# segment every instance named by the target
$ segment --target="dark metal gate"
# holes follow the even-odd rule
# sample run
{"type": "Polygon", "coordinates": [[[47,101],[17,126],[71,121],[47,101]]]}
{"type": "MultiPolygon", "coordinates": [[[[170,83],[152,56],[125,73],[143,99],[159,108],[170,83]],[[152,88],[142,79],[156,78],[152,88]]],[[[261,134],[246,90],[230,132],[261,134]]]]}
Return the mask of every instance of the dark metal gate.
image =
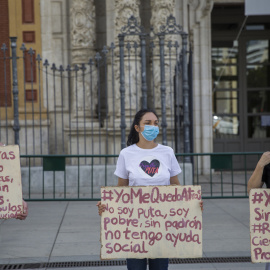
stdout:
{"type": "MultiPolygon", "coordinates": [[[[13,104],[6,99],[1,102],[1,121],[0,142],[20,144],[21,154],[41,155],[48,154],[81,155],[92,154],[117,154],[126,144],[126,136],[135,113],[141,108],[154,108],[161,117],[161,130],[162,144],[172,146],[176,152],[190,152],[192,148],[190,102],[190,86],[188,64],[187,35],[177,23],[172,15],[168,17],[166,25],[161,26],[158,32],[146,33],[142,26],[138,25],[136,18],[132,16],[118,37],[118,41],[104,48],[85,63],[63,66],[42,58],[40,54],[22,45],[18,54],[17,50],[16,38],[11,38],[12,57],[6,56],[7,46],[2,45],[2,55],[0,63],[6,71],[6,63],[12,60],[13,84],[13,104]],[[10,137],[13,128],[15,134],[14,139],[10,137]]],[[[7,96],[11,91],[5,82],[0,82],[0,90],[7,96]]],[[[185,161],[190,162],[190,157],[186,156],[185,161]]],[[[5,81],[10,80],[5,73],[5,81]]]]}

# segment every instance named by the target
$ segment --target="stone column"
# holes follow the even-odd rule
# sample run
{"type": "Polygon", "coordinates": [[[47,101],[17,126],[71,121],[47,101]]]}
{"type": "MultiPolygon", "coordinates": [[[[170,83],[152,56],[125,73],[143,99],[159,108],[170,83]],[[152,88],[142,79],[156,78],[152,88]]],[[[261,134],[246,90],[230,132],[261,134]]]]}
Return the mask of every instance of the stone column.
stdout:
{"type": "MultiPolygon", "coordinates": [[[[72,147],[71,152],[73,154],[84,154],[86,149],[84,138],[85,132],[91,129],[91,104],[93,105],[92,112],[96,113],[97,97],[97,72],[94,64],[92,67],[94,71],[92,78],[92,96],[90,92],[90,82],[89,67],[88,63],[91,57],[95,62],[96,23],[94,0],[72,0],[70,10],[70,34],[71,48],[72,78],[72,100],[71,104],[72,116],[72,127],[70,131],[70,134],[72,142],[72,147]],[[83,82],[83,73],[82,64],[85,64],[85,71],[86,75],[83,82]],[[77,149],[79,146],[79,153],[78,153],[77,149]],[[93,100],[90,100],[91,96],[93,100]]],[[[94,126],[98,128],[98,125],[95,114],[95,121],[94,126]]],[[[91,149],[88,148],[86,152],[91,153],[91,149]]],[[[88,141],[87,146],[92,145],[88,141]]]]}
{"type": "MultiPolygon", "coordinates": [[[[212,90],[211,67],[211,12],[213,4],[213,0],[189,0],[188,4],[190,7],[189,21],[190,27],[190,32],[192,44],[192,49],[194,53],[193,62],[193,97],[194,119],[194,152],[202,153],[207,152],[212,152],[213,146],[212,123],[212,90]]],[[[199,169],[201,173],[209,173],[210,165],[210,161],[209,157],[199,159],[199,169]]]]}
{"type": "Polygon", "coordinates": [[[94,0],[72,0],[72,5],[70,10],[71,28],[71,39],[72,49],[71,47],[72,63],[77,64],[85,63],[89,57],[93,57],[93,55],[95,48],[95,42],[96,38],[95,33],[95,13],[94,0]]]}
{"type": "MultiPolygon", "coordinates": [[[[166,110],[166,123],[162,122],[162,126],[167,124],[167,145],[174,147],[172,143],[174,139],[174,103],[174,85],[173,78],[175,71],[176,58],[174,45],[176,41],[180,42],[180,35],[165,35],[164,42],[164,53],[165,57],[164,60],[165,80],[165,84],[162,81],[162,88],[163,90],[165,85],[166,110]],[[169,55],[169,51],[168,44],[169,40],[171,43],[171,58],[169,55]]],[[[175,18],[175,0],[151,0],[151,5],[152,15],[150,23],[155,33],[159,33],[161,31],[160,27],[167,24],[167,20],[170,15],[173,15],[175,18]]],[[[154,78],[151,79],[154,80],[155,100],[155,108],[160,117],[162,116],[161,83],[161,77],[160,50],[159,39],[156,37],[154,41],[155,48],[154,49],[154,55],[160,55],[158,56],[154,56],[153,62],[154,66],[154,78]]],[[[178,53],[180,53],[181,46],[178,50],[178,53]]]]}
{"type": "MultiPolygon", "coordinates": [[[[54,86],[51,67],[54,62],[58,70],[61,64],[65,68],[69,63],[69,49],[70,47],[68,23],[69,15],[69,1],[63,0],[54,1],[52,0],[40,0],[40,7],[41,31],[42,53],[42,64],[48,59],[49,66],[43,66],[43,70],[48,70],[48,77],[46,81],[46,76],[43,71],[41,74],[43,78],[43,105],[45,109],[45,113],[48,117],[48,119],[44,120],[44,134],[42,135],[43,145],[43,154],[47,153],[50,154],[62,154],[63,145],[62,134],[62,129],[57,129],[57,142],[58,148],[56,153],[54,126],[55,126],[55,120],[54,115],[56,111],[57,117],[56,122],[61,124],[61,114],[63,109],[64,116],[65,118],[69,110],[68,103],[68,87],[67,80],[63,80],[63,103],[61,96],[61,91],[58,86],[61,84],[60,76],[55,77],[56,93],[54,97],[54,86]]],[[[30,127],[32,123],[27,123],[25,129],[27,126],[27,133],[21,131],[21,135],[30,138],[31,128],[28,128],[28,124],[30,127]]],[[[64,143],[66,154],[68,137],[66,136],[64,143]]],[[[35,132],[36,140],[39,141],[39,131],[35,132]]],[[[58,71],[56,75],[60,75],[58,71]]]]}
{"type": "MultiPolygon", "coordinates": [[[[122,31],[123,27],[127,26],[128,20],[131,16],[135,17],[139,25],[141,24],[139,10],[140,0],[107,0],[106,4],[107,8],[107,17],[110,21],[107,21],[107,41],[109,45],[112,41],[115,45],[114,54],[115,52],[114,63],[109,62],[108,69],[109,78],[108,85],[109,110],[110,122],[112,125],[113,106],[113,102],[115,102],[115,127],[118,132],[120,132],[121,111],[120,104],[121,99],[120,88],[120,74],[119,51],[119,40],[118,36],[122,31]],[[112,64],[114,68],[114,101],[112,98],[112,72],[111,74],[112,64]]],[[[140,40],[139,36],[125,36],[124,40],[125,60],[124,58],[125,85],[125,111],[124,109],[125,117],[126,131],[129,131],[131,121],[137,109],[136,106],[136,102],[138,99],[138,109],[140,109],[141,86],[140,67],[140,48],[137,48],[137,67],[135,61],[135,53],[134,42],[140,45],[140,40]],[[129,42],[130,46],[130,64],[128,60],[128,51],[127,46],[129,42]],[[137,82],[138,95],[136,95],[136,80],[137,82]],[[131,83],[128,82],[130,78],[131,83]],[[137,75],[136,72],[136,66],[137,68],[137,75]]],[[[118,140],[116,152],[120,151],[118,140]]]]}

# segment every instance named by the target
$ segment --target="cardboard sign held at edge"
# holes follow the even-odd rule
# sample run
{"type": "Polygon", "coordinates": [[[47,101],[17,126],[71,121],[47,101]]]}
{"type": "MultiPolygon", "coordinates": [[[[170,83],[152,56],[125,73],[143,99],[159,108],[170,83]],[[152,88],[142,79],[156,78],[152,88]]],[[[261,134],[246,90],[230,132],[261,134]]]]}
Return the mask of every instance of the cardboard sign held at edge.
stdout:
{"type": "Polygon", "coordinates": [[[263,263],[267,262],[270,263],[270,189],[251,189],[249,196],[250,212],[250,228],[251,250],[251,258],[253,263],[263,263]]]}
{"type": "Polygon", "coordinates": [[[22,197],[21,172],[20,165],[20,160],[19,149],[18,145],[11,145],[9,146],[0,146],[0,219],[5,219],[16,218],[17,214],[23,212],[22,197]]]}
{"type": "Polygon", "coordinates": [[[106,205],[106,210],[102,213],[101,220],[101,259],[128,258],[189,258],[202,257],[202,213],[199,203],[201,200],[201,186],[178,186],[155,186],[133,187],[105,187],[101,188],[101,202],[106,205]]]}

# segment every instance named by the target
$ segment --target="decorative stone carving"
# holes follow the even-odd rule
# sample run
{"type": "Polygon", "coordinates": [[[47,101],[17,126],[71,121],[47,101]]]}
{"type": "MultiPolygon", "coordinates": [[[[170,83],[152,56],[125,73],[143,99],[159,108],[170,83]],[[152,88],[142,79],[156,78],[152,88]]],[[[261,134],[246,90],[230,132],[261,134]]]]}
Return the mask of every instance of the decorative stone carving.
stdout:
{"type": "Polygon", "coordinates": [[[202,18],[206,16],[208,16],[212,9],[214,1],[212,0],[200,0],[202,1],[196,0],[189,0],[188,4],[190,5],[192,11],[195,12],[195,18],[194,16],[195,22],[191,22],[194,23],[199,23],[202,18]]]}
{"type": "Polygon", "coordinates": [[[194,50],[194,28],[199,26],[203,18],[211,16],[210,15],[210,13],[212,9],[214,1],[212,0],[189,0],[188,3],[189,7],[190,5],[190,10],[189,12],[194,14],[190,14],[189,19],[190,17],[190,22],[189,22],[191,27],[190,28],[189,37],[190,35],[189,41],[193,50],[194,50]]]}
{"type": "Polygon", "coordinates": [[[96,24],[94,0],[71,0],[70,19],[70,27],[71,31],[70,36],[71,43],[72,69],[72,79],[71,83],[72,91],[72,125],[69,131],[71,141],[76,143],[71,148],[76,147],[73,149],[68,149],[74,153],[84,153],[86,147],[82,136],[76,137],[80,134],[84,134],[84,132],[89,132],[92,128],[96,129],[100,126],[96,119],[97,89],[97,75],[94,58],[95,56],[96,28],[96,24]],[[88,64],[89,58],[93,58],[92,71],[92,77],[90,74],[90,67],[88,64]],[[83,69],[85,69],[85,75],[83,78],[83,69]],[[91,120],[92,116],[94,121],[91,120]],[[85,66],[82,65],[84,62],[85,66]]]}
{"type": "Polygon", "coordinates": [[[152,17],[151,18],[150,22],[153,27],[155,32],[159,32],[160,31],[159,27],[162,25],[165,25],[167,21],[167,19],[171,14],[175,16],[175,0],[151,0],[152,17]]]}
{"type": "Polygon", "coordinates": [[[193,10],[195,10],[199,7],[200,3],[200,0],[189,0],[188,3],[193,10]]]}
{"type": "Polygon", "coordinates": [[[86,61],[90,56],[92,51],[94,51],[96,38],[95,37],[95,13],[94,0],[72,0],[72,6],[70,10],[71,26],[71,35],[72,53],[72,57],[73,63],[81,63],[86,61]]]}
{"type": "MultiPolygon", "coordinates": [[[[132,118],[137,109],[140,108],[141,87],[140,66],[140,55],[139,46],[135,51],[134,45],[135,41],[138,45],[140,43],[140,39],[138,35],[126,35],[124,39],[125,43],[124,48],[126,57],[124,61],[125,79],[125,106],[126,114],[127,118],[132,118]],[[136,90],[139,90],[137,95],[136,90]],[[139,102],[138,106],[135,105],[139,102]],[[129,78],[131,82],[129,84],[129,78]]],[[[115,31],[114,38],[116,47],[115,50],[115,54],[119,56],[119,42],[118,35],[122,32],[123,28],[128,29],[128,20],[133,16],[134,21],[129,22],[132,24],[132,22],[136,21],[139,27],[141,23],[139,11],[140,0],[115,0],[115,31]]],[[[120,89],[120,79],[119,60],[114,63],[115,69],[115,89],[120,89]]],[[[120,92],[116,90],[116,103],[119,107],[116,106],[117,113],[120,117],[120,92]]],[[[127,120],[126,123],[129,127],[130,121],[131,120],[127,120]]]]}
{"type": "MultiPolygon", "coordinates": [[[[164,66],[165,76],[166,98],[165,102],[167,117],[171,117],[171,112],[170,108],[172,108],[173,104],[171,104],[172,86],[173,85],[172,78],[176,61],[176,56],[173,48],[171,56],[170,54],[168,45],[170,41],[173,45],[177,39],[177,35],[171,35],[165,34],[164,55],[164,66]],[[171,75],[170,72],[170,67],[171,69],[171,75]]],[[[158,33],[162,31],[161,26],[167,25],[169,15],[175,16],[175,0],[151,0],[152,16],[150,22],[152,26],[155,33],[158,33]]],[[[154,57],[153,61],[154,63],[154,75],[152,79],[154,80],[155,96],[155,107],[158,113],[161,114],[161,90],[160,61],[160,57],[154,57]]],[[[154,51],[154,55],[159,55],[159,41],[156,37],[154,41],[155,46],[154,51]]]]}
{"type": "Polygon", "coordinates": [[[203,17],[209,15],[209,14],[212,10],[214,2],[213,0],[207,0],[204,2],[203,13],[203,17]]]}
{"type": "Polygon", "coordinates": [[[136,18],[139,25],[141,24],[139,12],[139,8],[140,2],[139,0],[115,0],[115,41],[118,42],[118,34],[121,33],[122,27],[127,25],[128,20],[132,15],[136,18]]]}

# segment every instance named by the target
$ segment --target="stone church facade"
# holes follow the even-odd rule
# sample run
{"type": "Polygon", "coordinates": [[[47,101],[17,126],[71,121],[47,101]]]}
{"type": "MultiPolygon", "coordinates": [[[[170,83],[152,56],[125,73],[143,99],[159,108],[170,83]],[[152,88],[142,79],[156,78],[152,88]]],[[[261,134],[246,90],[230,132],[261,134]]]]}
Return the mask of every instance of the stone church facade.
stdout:
{"type": "MultiPolygon", "coordinates": [[[[230,29],[230,24],[225,22],[236,18],[238,13],[244,18],[243,8],[245,0],[88,0],[40,0],[32,1],[21,1],[26,5],[35,5],[33,13],[36,19],[26,25],[22,24],[16,34],[10,18],[9,28],[13,35],[21,35],[25,32],[35,31],[37,40],[28,42],[43,59],[47,59],[52,62],[58,67],[81,65],[88,62],[90,58],[95,59],[97,52],[103,52],[105,44],[108,48],[113,43],[115,47],[115,56],[119,54],[119,35],[131,16],[135,17],[139,25],[143,26],[146,32],[158,32],[160,26],[165,24],[168,17],[172,15],[188,36],[188,47],[193,51],[192,64],[192,135],[193,152],[198,153],[237,151],[260,151],[270,146],[269,137],[269,127],[261,125],[258,132],[252,131],[252,127],[247,127],[251,135],[245,135],[245,126],[239,126],[245,123],[244,116],[248,119],[246,125],[256,125],[248,109],[244,114],[239,103],[249,104],[245,97],[239,101],[242,94],[241,84],[246,78],[240,76],[238,86],[234,88],[232,79],[232,85],[217,89],[217,94],[213,94],[215,80],[214,75],[218,77],[218,81],[222,81],[223,75],[233,79],[236,65],[232,61],[229,65],[232,70],[221,74],[217,71],[220,66],[214,66],[214,72],[212,64],[215,59],[215,52],[222,54],[227,46],[234,48],[236,43],[231,42],[230,33],[236,37],[242,22],[238,22],[238,29],[230,29]],[[216,107],[225,109],[220,111],[216,107]]],[[[44,128],[41,133],[46,143],[49,137],[52,142],[55,138],[49,136],[50,131],[47,127],[60,125],[61,119],[60,115],[46,119],[46,111],[62,111],[66,120],[70,113],[70,123],[68,127],[63,124],[64,136],[69,137],[70,143],[63,144],[63,154],[76,153],[76,149],[81,149],[80,153],[84,154],[84,144],[92,144],[91,152],[94,148],[102,154],[116,154],[120,151],[121,141],[120,127],[121,123],[119,59],[112,60],[108,58],[107,66],[108,78],[106,92],[102,93],[100,98],[95,90],[90,95],[91,82],[79,78],[75,83],[73,74],[68,81],[61,83],[61,77],[56,77],[56,83],[60,84],[64,96],[54,95],[53,90],[55,83],[43,72],[40,86],[38,84],[33,88],[41,89],[37,96],[41,95],[42,108],[40,109],[42,116],[41,124],[44,128]],[[105,95],[107,104],[105,114],[102,110],[104,103],[101,102],[100,116],[96,116],[83,125],[85,114],[91,115],[91,106],[84,103],[85,97],[93,102],[94,107],[99,106],[100,102],[105,95]],[[99,118],[106,114],[106,120],[101,128],[99,118]],[[87,137],[77,137],[86,131],[87,137]],[[73,96],[69,105],[68,95],[73,96]],[[114,80],[114,89],[110,86],[114,80]],[[107,143],[100,143],[107,139],[107,143]],[[114,130],[113,134],[107,131],[114,130]],[[70,86],[71,92],[67,92],[70,86]],[[90,137],[94,138],[91,143],[90,137]]],[[[137,108],[134,104],[142,98],[142,94],[135,93],[135,84],[141,87],[142,81],[141,77],[136,75],[141,67],[137,67],[134,55],[129,62],[129,66],[125,66],[126,76],[130,77],[133,83],[126,82],[126,90],[130,91],[130,102],[126,107],[126,123],[128,131],[131,116],[135,113],[137,108]]],[[[30,129],[33,121],[39,121],[35,118],[22,121],[25,111],[21,109],[21,126],[22,142],[26,136],[35,138],[39,135],[38,128],[34,136],[30,129]],[[29,133],[25,132],[26,126],[30,126],[29,133]]],[[[257,26],[259,22],[266,25],[263,36],[258,36],[257,40],[267,40],[268,18],[255,18],[253,24],[257,26]]],[[[169,123],[173,116],[170,110],[173,104],[166,101],[166,111],[169,123]]],[[[168,127],[168,143],[170,146],[174,132],[173,125],[168,127]]],[[[153,93],[160,97],[160,86],[157,81],[153,86],[153,93]]],[[[200,167],[209,169],[209,159],[202,158],[200,167]]],[[[92,80],[93,84],[103,83],[102,75],[99,83],[97,80],[98,74],[93,72],[92,80]]],[[[168,70],[166,70],[166,89],[170,88],[168,70]]],[[[140,42],[138,37],[130,37],[125,41],[140,42]]],[[[263,87],[266,97],[270,86],[267,82],[263,87]]],[[[177,60],[177,56],[171,56],[170,63],[174,66],[177,60]]],[[[161,64],[153,57],[151,61],[156,68],[161,64]]],[[[9,3],[9,13],[12,17],[12,1],[1,1],[9,3]]],[[[164,64],[168,66],[168,48],[164,51],[167,56],[164,64]]],[[[181,37],[177,36],[172,39],[179,42],[181,50],[181,37]]],[[[255,39],[249,31],[245,39],[255,39]]],[[[160,114],[162,110],[158,104],[155,109],[160,114]]],[[[267,119],[267,111],[262,113],[263,119],[267,119]]],[[[153,77],[160,72],[157,68],[153,73],[153,77]]],[[[58,146],[62,143],[60,132],[59,138],[58,146]]],[[[19,7],[23,15],[23,4],[19,7]]],[[[221,65],[228,65],[221,61],[221,65]]],[[[262,116],[254,114],[256,118],[262,116]]],[[[53,151],[49,148],[47,153],[53,151]]]]}
{"type": "Polygon", "coordinates": [[[211,13],[213,2],[208,0],[196,1],[160,0],[153,1],[125,0],[112,0],[106,1],[82,0],[62,1],[41,1],[41,22],[42,52],[43,58],[49,59],[53,59],[60,64],[70,62],[73,64],[83,62],[96,53],[97,49],[101,49],[104,45],[118,42],[118,36],[122,27],[126,25],[128,18],[132,15],[140,19],[141,23],[146,27],[152,25],[156,27],[165,22],[167,17],[171,14],[176,17],[177,21],[189,35],[189,42],[191,43],[194,53],[193,63],[194,71],[193,75],[194,97],[194,152],[212,152],[212,119],[211,66],[211,13]],[[59,47],[59,51],[54,49],[59,47]]]}

